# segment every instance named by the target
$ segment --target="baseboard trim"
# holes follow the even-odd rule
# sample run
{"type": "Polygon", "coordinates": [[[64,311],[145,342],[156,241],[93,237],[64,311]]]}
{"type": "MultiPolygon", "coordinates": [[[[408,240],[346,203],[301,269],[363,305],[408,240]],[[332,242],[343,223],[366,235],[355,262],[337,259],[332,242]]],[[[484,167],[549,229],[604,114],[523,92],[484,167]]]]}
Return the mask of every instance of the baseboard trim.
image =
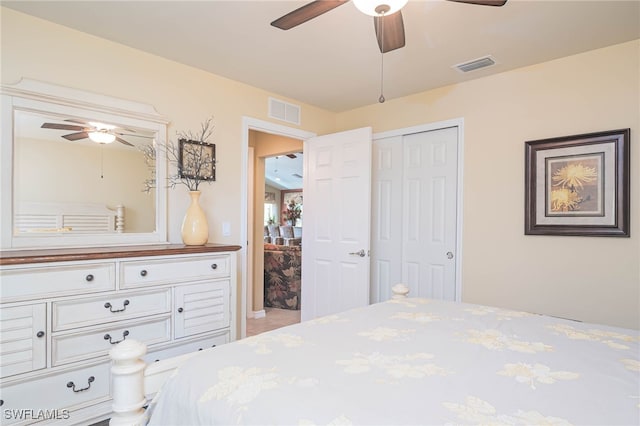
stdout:
{"type": "Polygon", "coordinates": [[[264,309],[259,311],[254,311],[252,312],[250,317],[249,318],[257,319],[266,317],[266,312],[264,309]]]}

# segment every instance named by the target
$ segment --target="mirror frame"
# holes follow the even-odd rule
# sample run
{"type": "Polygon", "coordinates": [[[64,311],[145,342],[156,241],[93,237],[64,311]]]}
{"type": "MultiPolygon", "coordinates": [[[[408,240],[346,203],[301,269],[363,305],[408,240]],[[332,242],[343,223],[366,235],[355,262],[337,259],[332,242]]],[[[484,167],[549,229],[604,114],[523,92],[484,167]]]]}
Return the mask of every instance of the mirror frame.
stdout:
{"type": "MultiPolygon", "coordinates": [[[[165,145],[167,140],[167,126],[169,121],[161,115],[150,105],[23,78],[18,84],[0,86],[1,117],[2,127],[0,131],[0,214],[2,218],[0,226],[0,249],[35,249],[42,248],[104,246],[167,243],[167,189],[165,185],[156,185],[155,190],[156,203],[155,232],[145,233],[84,234],[70,235],[13,235],[14,196],[13,167],[14,143],[14,111],[19,110],[31,112],[69,116],[104,122],[116,122],[120,124],[148,130],[156,134],[156,143],[165,145]]],[[[156,150],[156,182],[165,182],[167,175],[167,162],[163,150],[156,150]]]]}

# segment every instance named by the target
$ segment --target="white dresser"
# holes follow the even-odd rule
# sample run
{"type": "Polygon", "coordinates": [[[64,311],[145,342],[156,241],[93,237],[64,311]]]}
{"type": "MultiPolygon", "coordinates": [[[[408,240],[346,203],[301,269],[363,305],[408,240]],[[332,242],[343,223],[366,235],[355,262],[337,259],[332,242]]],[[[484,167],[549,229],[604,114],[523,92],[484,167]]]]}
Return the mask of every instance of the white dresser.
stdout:
{"type": "Polygon", "coordinates": [[[148,346],[147,362],[153,361],[229,342],[236,339],[236,251],[241,247],[208,244],[204,246],[168,245],[0,252],[0,424],[28,424],[45,420],[55,420],[62,424],[90,424],[107,417],[111,410],[111,390],[109,350],[120,341],[130,338],[143,342],[148,346]]]}

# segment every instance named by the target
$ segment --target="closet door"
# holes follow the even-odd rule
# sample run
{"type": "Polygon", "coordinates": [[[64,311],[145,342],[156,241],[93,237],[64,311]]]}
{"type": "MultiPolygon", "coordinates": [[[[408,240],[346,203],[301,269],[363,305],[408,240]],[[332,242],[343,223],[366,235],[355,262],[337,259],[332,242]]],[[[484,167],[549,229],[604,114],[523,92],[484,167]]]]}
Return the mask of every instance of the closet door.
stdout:
{"type": "Polygon", "coordinates": [[[410,295],[456,301],[456,288],[457,168],[458,127],[452,127],[374,141],[373,225],[372,230],[373,251],[372,262],[372,301],[387,300],[391,295],[390,287],[397,282],[402,282],[410,286],[410,295]]]}
{"type": "Polygon", "coordinates": [[[392,295],[391,286],[402,281],[402,237],[403,193],[402,189],[403,173],[403,136],[374,140],[372,156],[372,225],[371,238],[372,242],[371,261],[371,302],[375,303],[389,299],[392,295]]]}

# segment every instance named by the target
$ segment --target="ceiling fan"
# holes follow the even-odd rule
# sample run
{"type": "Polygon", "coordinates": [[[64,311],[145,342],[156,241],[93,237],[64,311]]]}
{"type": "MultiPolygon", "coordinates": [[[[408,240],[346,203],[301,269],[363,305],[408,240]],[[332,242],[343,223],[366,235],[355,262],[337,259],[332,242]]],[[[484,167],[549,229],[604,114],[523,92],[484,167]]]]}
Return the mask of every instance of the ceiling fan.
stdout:
{"type": "MultiPolygon", "coordinates": [[[[77,120],[67,119],[66,121],[78,124],[43,123],[40,128],[75,131],[76,132],[61,136],[70,141],[74,141],[87,138],[97,143],[106,144],[116,141],[129,146],[135,146],[119,136],[125,136],[148,137],[146,136],[129,134],[115,131],[118,127],[117,126],[96,122],[85,122],[77,120]]],[[[130,132],[135,133],[135,131],[130,129],[121,129],[130,132]]]]}
{"type": "MultiPolygon", "coordinates": [[[[381,53],[385,53],[403,47],[405,43],[404,25],[400,9],[406,4],[408,0],[353,0],[356,7],[364,13],[374,17],[374,24],[377,40],[381,53]]],[[[350,0],[315,0],[271,22],[272,26],[285,30],[295,27],[321,15],[348,2],[350,0]]],[[[503,6],[507,0],[448,0],[455,2],[487,6],[503,6]]]]}

